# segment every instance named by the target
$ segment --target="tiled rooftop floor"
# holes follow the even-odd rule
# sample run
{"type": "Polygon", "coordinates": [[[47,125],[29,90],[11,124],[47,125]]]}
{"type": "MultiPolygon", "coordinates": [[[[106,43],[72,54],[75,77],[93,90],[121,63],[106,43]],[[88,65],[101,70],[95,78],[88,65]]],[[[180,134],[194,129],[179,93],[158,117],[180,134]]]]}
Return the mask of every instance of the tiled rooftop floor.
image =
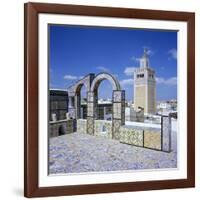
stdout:
{"type": "Polygon", "coordinates": [[[146,169],[169,168],[176,168],[177,166],[176,136],[176,132],[173,132],[172,137],[172,147],[173,151],[171,153],[167,153],[129,145],[120,143],[120,142],[115,140],[92,136],[86,134],[74,133],[53,138],[50,139],[50,149],[49,170],[50,174],[69,173],[109,171],[128,170],[146,169]]]}

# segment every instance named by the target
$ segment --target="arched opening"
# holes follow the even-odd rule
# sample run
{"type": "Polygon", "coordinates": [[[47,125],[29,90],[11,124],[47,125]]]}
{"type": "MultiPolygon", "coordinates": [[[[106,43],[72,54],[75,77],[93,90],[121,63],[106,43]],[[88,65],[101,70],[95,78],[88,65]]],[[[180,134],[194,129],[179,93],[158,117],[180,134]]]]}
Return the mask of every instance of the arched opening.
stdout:
{"type": "Polygon", "coordinates": [[[91,92],[95,93],[94,94],[94,109],[95,107],[94,118],[96,119],[109,120],[111,121],[113,117],[113,91],[117,91],[122,90],[118,81],[115,77],[108,73],[102,72],[104,73],[99,73],[94,79],[91,86],[91,92]]]}
{"type": "Polygon", "coordinates": [[[79,115],[80,119],[87,119],[87,90],[85,86],[86,85],[82,85],[82,87],[80,89],[80,117],[79,115]]]}
{"type": "MultiPolygon", "coordinates": [[[[88,93],[88,113],[87,122],[87,133],[93,135],[98,135],[106,132],[106,137],[117,139],[119,139],[119,130],[121,125],[124,124],[125,120],[125,91],[121,89],[120,85],[118,81],[115,77],[108,73],[103,72],[97,75],[92,82],[90,90],[88,93]],[[112,98],[111,102],[112,116],[110,122],[107,120],[103,120],[99,121],[98,118],[99,118],[98,107],[98,90],[101,83],[101,82],[105,80],[108,80],[112,87],[110,94],[111,92],[112,98]]],[[[109,92],[108,86],[104,86],[103,88],[103,92],[105,95],[107,91],[109,92]]],[[[102,118],[106,119],[106,115],[105,116],[104,114],[102,118]]]]}
{"type": "Polygon", "coordinates": [[[60,136],[66,134],[66,127],[64,125],[60,125],[58,131],[58,135],[60,136]]]}
{"type": "Polygon", "coordinates": [[[112,111],[113,110],[112,105],[112,91],[113,89],[111,83],[107,80],[105,79],[100,81],[97,88],[96,87],[97,94],[96,115],[95,119],[104,120],[112,121],[112,111]]]}
{"type": "Polygon", "coordinates": [[[79,119],[86,119],[87,117],[87,89],[84,84],[79,84],[76,89],[75,97],[76,109],[76,118],[79,119]]]}
{"type": "Polygon", "coordinates": [[[112,123],[113,113],[112,115],[113,109],[113,103],[112,99],[113,89],[112,85],[110,81],[106,79],[99,79],[101,80],[97,81],[94,91],[95,100],[94,105],[95,105],[94,122],[94,134],[98,136],[109,138],[112,138],[112,123]]]}

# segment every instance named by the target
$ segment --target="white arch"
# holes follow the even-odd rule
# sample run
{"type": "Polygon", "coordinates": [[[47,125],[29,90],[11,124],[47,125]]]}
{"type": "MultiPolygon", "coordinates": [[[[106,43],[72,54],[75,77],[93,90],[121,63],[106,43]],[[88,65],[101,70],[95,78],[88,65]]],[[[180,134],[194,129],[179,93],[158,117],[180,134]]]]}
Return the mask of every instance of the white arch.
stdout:
{"type": "Polygon", "coordinates": [[[90,91],[90,89],[91,83],[95,76],[95,74],[91,73],[89,74],[88,74],[81,79],[77,81],[69,87],[67,89],[69,96],[75,96],[78,90],[79,89],[84,85],[86,89],[86,91],[90,91]]]}
{"type": "Polygon", "coordinates": [[[75,94],[76,94],[81,91],[82,87],[85,87],[86,88],[86,92],[88,92],[90,89],[86,83],[82,82],[78,83],[75,87],[74,92],[75,90],[75,94]]]}
{"type": "Polygon", "coordinates": [[[91,86],[91,90],[93,93],[96,88],[97,88],[101,81],[106,80],[107,80],[112,84],[113,90],[121,90],[120,84],[118,80],[110,74],[105,72],[103,72],[98,74],[97,74],[93,81],[92,82],[91,86]]]}

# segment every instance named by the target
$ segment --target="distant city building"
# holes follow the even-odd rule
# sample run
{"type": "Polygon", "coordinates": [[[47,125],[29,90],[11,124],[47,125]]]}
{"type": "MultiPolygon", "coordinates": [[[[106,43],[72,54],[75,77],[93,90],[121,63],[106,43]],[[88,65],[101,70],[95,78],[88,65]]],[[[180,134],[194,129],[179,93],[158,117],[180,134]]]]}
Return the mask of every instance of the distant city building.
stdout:
{"type": "MultiPolygon", "coordinates": [[[[97,119],[104,120],[112,120],[112,100],[108,99],[107,100],[99,99],[98,102],[97,111],[96,109],[97,119]]],[[[125,109],[125,121],[131,121],[144,122],[144,111],[143,109],[139,109],[135,110],[132,106],[131,107],[127,101],[125,109]]],[[[82,99],[81,104],[81,119],[87,119],[87,103],[86,99],[82,99]]]]}
{"type": "MultiPolygon", "coordinates": [[[[98,102],[96,114],[97,114],[97,119],[106,120],[112,120],[112,101],[106,100],[107,101],[99,100],[98,102]]],[[[83,102],[82,100],[81,107],[81,117],[79,118],[86,119],[87,119],[87,106],[86,102],[83,102]]]]}
{"type": "Polygon", "coordinates": [[[151,67],[150,69],[148,54],[147,56],[147,51],[148,50],[144,49],[144,54],[142,58],[140,58],[140,68],[135,69],[134,74],[134,103],[135,109],[138,109],[140,107],[144,109],[144,113],[152,113],[150,114],[156,113],[156,87],[155,72],[151,67]]]}
{"type": "Polygon", "coordinates": [[[54,89],[50,89],[49,94],[49,100],[50,98],[49,105],[50,103],[49,110],[49,119],[50,121],[54,121],[66,119],[66,115],[68,111],[68,95],[67,91],[63,90],[54,89]]]}
{"type": "Polygon", "coordinates": [[[136,110],[132,107],[129,106],[125,108],[125,121],[130,121],[135,122],[133,121],[138,122],[144,122],[144,110],[142,109],[138,109],[136,110]]]}
{"type": "Polygon", "coordinates": [[[168,100],[167,103],[169,103],[171,105],[171,109],[174,111],[177,111],[177,100],[175,99],[171,99],[173,100],[168,100]]]}
{"type": "Polygon", "coordinates": [[[169,115],[167,114],[177,112],[177,100],[168,100],[164,101],[161,101],[157,103],[157,112],[160,114],[169,115]]]}

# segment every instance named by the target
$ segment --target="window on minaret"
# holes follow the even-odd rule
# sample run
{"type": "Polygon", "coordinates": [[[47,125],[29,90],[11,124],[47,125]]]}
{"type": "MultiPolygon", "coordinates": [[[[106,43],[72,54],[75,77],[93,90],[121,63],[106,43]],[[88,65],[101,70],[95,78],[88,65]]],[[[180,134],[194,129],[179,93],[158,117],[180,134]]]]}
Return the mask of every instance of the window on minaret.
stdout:
{"type": "Polygon", "coordinates": [[[137,78],[143,78],[144,76],[144,74],[139,74],[138,73],[137,78]]]}
{"type": "Polygon", "coordinates": [[[153,74],[149,74],[149,78],[152,78],[153,80],[154,76],[153,74]]]}

